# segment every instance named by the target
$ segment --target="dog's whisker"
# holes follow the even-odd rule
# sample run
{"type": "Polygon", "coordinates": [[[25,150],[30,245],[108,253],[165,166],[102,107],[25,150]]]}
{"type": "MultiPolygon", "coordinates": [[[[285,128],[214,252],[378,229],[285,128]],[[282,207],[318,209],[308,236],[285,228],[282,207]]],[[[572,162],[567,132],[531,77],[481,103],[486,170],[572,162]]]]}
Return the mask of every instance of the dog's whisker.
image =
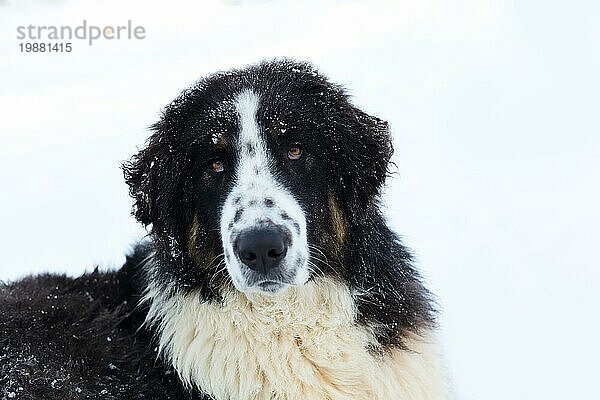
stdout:
{"type": "Polygon", "coordinates": [[[320,267],[311,261],[308,262],[310,270],[310,271],[316,273],[316,275],[321,277],[325,277],[325,274],[320,267]]]}

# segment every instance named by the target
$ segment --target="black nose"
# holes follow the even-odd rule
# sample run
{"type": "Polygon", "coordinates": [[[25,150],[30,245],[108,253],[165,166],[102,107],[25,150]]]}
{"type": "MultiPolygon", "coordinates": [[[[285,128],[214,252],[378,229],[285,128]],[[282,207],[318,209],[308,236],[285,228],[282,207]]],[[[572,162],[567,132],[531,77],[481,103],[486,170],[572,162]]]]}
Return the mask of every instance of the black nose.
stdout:
{"type": "Polygon", "coordinates": [[[253,270],[265,273],[278,266],[281,260],[285,257],[287,250],[287,245],[283,233],[276,229],[270,228],[262,228],[242,232],[237,240],[237,252],[240,259],[246,266],[253,270]]]}

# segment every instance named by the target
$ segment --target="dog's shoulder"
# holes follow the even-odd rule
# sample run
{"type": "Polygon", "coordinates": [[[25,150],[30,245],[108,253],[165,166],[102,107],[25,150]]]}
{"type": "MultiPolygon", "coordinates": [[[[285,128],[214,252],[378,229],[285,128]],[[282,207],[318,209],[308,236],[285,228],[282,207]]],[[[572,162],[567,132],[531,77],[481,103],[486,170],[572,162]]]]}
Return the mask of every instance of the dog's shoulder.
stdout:
{"type": "Polygon", "coordinates": [[[0,398],[35,398],[54,399],[77,398],[135,399],[140,398],[187,398],[188,394],[183,392],[175,374],[157,361],[151,337],[141,326],[146,312],[137,305],[140,294],[135,263],[135,251],[124,267],[117,271],[101,272],[96,270],[76,278],[47,274],[27,277],[15,282],[0,284],[0,398]]]}

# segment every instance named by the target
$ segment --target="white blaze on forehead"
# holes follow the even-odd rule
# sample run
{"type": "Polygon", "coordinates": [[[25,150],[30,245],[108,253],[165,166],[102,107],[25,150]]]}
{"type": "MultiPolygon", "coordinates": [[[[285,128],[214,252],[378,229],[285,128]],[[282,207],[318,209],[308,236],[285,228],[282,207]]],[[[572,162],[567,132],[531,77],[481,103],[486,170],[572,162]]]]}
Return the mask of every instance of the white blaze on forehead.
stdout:
{"type": "Polygon", "coordinates": [[[259,105],[259,98],[253,91],[247,90],[238,95],[236,103],[236,109],[239,119],[240,132],[237,145],[240,156],[240,159],[237,176],[239,181],[248,178],[255,180],[256,171],[258,167],[263,172],[267,172],[269,165],[266,147],[259,128],[256,118],[259,105]]]}
{"type": "Polygon", "coordinates": [[[281,210],[291,217],[295,217],[296,222],[303,228],[305,223],[304,215],[298,203],[288,189],[279,183],[273,173],[274,165],[268,152],[267,147],[256,118],[260,100],[258,95],[247,89],[238,95],[236,102],[236,109],[239,119],[240,132],[237,144],[239,159],[238,168],[236,172],[236,184],[233,192],[237,192],[242,195],[244,205],[251,207],[244,207],[245,220],[250,223],[257,220],[270,220],[277,223],[281,218],[281,210]],[[264,206],[265,199],[273,200],[274,208],[270,210],[264,206]]]}
{"type": "Polygon", "coordinates": [[[259,103],[259,97],[254,92],[247,90],[238,95],[236,102],[236,110],[239,116],[240,128],[240,144],[245,140],[249,141],[257,145],[261,145],[262,141],[260,137],[258,125],[256,119],[259,103]]]}
{"type": "Polygon", "coordinates": [[[273,172],[273,164],[256,118],[260,100],[258,95],[247,89],[238,95],[236,102],[236,110],[238,114],[240,130],[237,145],[239,160],[236,176],[236,186],[233,191],[239,191],[243,196],[246,204],[253,200],[261,204],[266,197],[276,201],[278,206],[284,209],[289,208],[299,210],[299,207],[287,189],[282,186],[275,178],[273,172]]]}

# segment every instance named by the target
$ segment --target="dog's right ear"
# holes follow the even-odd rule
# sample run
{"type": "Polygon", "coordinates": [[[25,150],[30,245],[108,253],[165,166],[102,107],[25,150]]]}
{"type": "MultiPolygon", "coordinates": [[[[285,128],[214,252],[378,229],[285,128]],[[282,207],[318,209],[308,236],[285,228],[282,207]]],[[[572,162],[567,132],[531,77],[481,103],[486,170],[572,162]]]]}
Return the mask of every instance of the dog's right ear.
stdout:
{"type": "Polygon", "coordinates": [[[145,225],[153,224],[153,231],[172,232],[176,217],[172,211],[179,209],[175,204],[182,172],[185,171],[184,159],[177,159],[178,152],[173,151],[175,144],[171,135],[167,135],[161,120],[152,126],[153,133],[143,148],[122,166],[126,182],[129,186],[129,191],[134,200],[134,204],[132,213],[136,219],[145,225]]]}
{"type": "Polygon", "coordinates": [[[152,224],[152,231],[164,235],[174,235],[178,229],[178,221],[184,219],[182,203],[187,200],[181,195],[183,178],[189,173],[189,155],[183,151],[178,151],[178,139],[182,136],[164,121],[169,119],[163,115],[160,121],[151,126],[152,134],[142,149],[122,165],[125,180],[129,187],[129,191],[134,200],[132,215],[140,222],[146,226],[152,224]]]}
{"type": "Polygon", "coordinates": [[[134,201],[132,214],[138,221],[147,226],[153,222],[153,215],[156,208],[155,201],[157,194],[159,176],[157,162],[159,159],[159,149],[153,135],[148,141],[145,147],[127,161],[123,163],[122,167],[124,174],[125,180],[129,187],[129,192],[134,201]]]}

